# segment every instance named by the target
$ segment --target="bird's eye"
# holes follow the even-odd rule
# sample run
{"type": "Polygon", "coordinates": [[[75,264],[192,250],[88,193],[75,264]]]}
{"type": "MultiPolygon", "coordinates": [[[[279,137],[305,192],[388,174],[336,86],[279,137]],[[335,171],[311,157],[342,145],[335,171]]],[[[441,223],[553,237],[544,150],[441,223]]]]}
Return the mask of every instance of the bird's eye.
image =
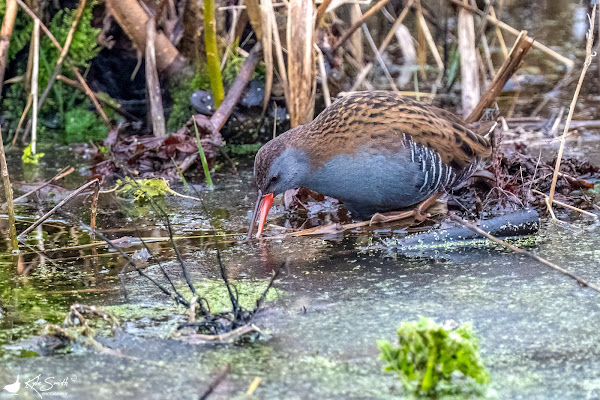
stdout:
{"type": "Polygon", "coordinates": [[[273,183],[277,182],[278,178],[279,178],[278,175],[275,175],[271,177],[271,183],[273,183]]]}

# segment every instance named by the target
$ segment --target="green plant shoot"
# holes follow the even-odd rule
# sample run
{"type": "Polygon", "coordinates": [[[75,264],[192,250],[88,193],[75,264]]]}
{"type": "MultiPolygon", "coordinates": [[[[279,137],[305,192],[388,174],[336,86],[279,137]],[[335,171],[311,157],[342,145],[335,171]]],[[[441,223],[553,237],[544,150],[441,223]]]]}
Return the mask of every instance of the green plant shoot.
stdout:
{"type": "Polygon", "coordinates": [[[211,191],[214,187],[210,173],[207,160],[201,143],[200,136],[196,121],[194,120],[194,125],[197,142],[197,145],[200,157],[204,172],[206,180],[208,186],[211,191]]]}

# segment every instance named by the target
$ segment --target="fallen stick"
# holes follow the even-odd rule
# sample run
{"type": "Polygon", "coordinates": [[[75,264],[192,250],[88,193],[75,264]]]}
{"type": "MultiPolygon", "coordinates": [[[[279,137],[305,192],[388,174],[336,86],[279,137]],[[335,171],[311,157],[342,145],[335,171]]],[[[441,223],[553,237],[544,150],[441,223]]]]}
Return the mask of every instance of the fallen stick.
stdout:
{"type": "Polygon", "coordinates": [[[582,285],[590,288],[600,293],[600,288],[594,284],[590,283],[574,274],[569,272],[561,267],[545,259],[527,251],[517,247],[493,236],[483,230],[477,226],[460,218],[459,216],[450,215],[450,219],[463,225],[494,242],[507,248],[519,254],[522,254],[534,259],[567,276],[575,280],[582,285]]]}
{"type": "MultiPolygon", "coordinates": [[[[74,172],[74,168],[69,166],[68,166],[59,171],[59,173],[49,180],[43,183],[37,187],[22,195],[14,199],[14,202],[17,202],[27,197],[36,192],[53,183],[74,172]]],[[[7,203],[3,203],[1,207],[3,208],[7,203]]]]}
{"type": "MultiPolygon", "coordinates": [[[[599,218],[599,216],[598,215],[582,209],[573,206],[559,201],[555,199],[552,200],[553,203],[566,208],[591,216],[595,218],[599,218]]],[[[544,198],[549,200],[549,196],[544,193],[534,189],[532,189],[532,192],[544,196],[544,198]]]]}
{"type": "MultiPolygon", "coordinates": [[[[410,210],[406,211],[390,213],[390,215],[376,213],[370,220],[347,224],[333,223],[314,227],[295,232],[287,233],[283,235],[271,237],[264,237],[269,240],[290,237],[330,234],[336,234],[353,229],[406,220],[412,218],[414,219],[407,224],[409,225],[414,224],[415,210],[410,210]]],[[[441,214],[446,212],[445,203],[437,202],[426,210],[428,214],[433,215],[441,214]]]]}
{"type": "MultiPolygon", "coordinates": [[[[187,126],[195,122],[199,128],[209,133],[213,143],[217,144],[222,142],[220,132],[238,102],[251,79],[257,65],[260,60],[261,46],[260,42],[257,42],[252,49],[243,64],[234,82],[228,91],[222,103],[212,116],[208,118],[202,114],[193,115],[191,119],[177,132],[180,133],[185,133],[187,126]]],[[[197,152],[190,155],[180,163],[179,168],[183,173],[196,161],[199,156],[197,152]]]]}
{"type": "Polygon", "coordinates": [[[211,382],[208,388],[199,396],[199,400],[206,400],[212,393],[222,382],[229,374],[231,371],[231,364],[227,364],[227,365],[223,371],[215,378],[213,382],[211,382]]]}
{"type": "Polygon", "coordinates": [[[98,179],[94,179],[75,190],[68,196],[59,203],[35,222],[31,226],[26,229],[20,234],[18,236],[18,241],[23,242],[27,235],[51,216],[59,209],[75,197],[92,186],[93,185],[99,186],[100,182],[98,179]]]}
{"type": "MultiPolygon", "coordinates": [[[[503,237],[509,237],[529,235],[536,233],[539,229],[539,214],[533,209],[524,209],[508,214],[486,220],[481,223],[480,228],[492,235],[503,237]]],[[[443,229],[433,229],[422,233],[414,234],[398,240],[394,245],[400,250],[436,248],[441,245],[446,246],[450,243],[471,240],[479,238],[479,234],[464,225],[455,227],[443,229]]]]}
{"type": "Polygon", "coordinates": [[[506,83],[520,66],[523,58],[527,53],[534,43],[534,39],[527,37],[527,31],[521,31],[512,49],[495,76],[489,87],[465,121],[470,124],[479,120],[486,109],[490,107],[504,87],[506,83]]]}
{"type": "Polygon", "coordinates": [[[190,344],[220,343],[232,343],[241,336],[250,333],[263,333],[255,324],[247,324],[228,332],[216,335],[202,334],[193,333],[191,334],[181,334],[176,333],[172,337],[173,339],[183,341],[190,344]]]}

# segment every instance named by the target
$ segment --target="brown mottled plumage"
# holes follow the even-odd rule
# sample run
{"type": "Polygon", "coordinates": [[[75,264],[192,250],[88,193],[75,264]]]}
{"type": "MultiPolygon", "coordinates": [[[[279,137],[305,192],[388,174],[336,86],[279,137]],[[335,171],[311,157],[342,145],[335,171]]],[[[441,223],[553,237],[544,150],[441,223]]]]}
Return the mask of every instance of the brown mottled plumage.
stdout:
{"type": "Polygon", "coordinates": [[[364,217],[375,212],[382,212],[410,206],[454,186],[469,176],[481,160],[492,155],[490,141],[477,133],[451,112],[415,101],[392,92],[375,91],[350,94],[336,101],[310,123],[292,129],[269,142],[258,152],[255,162],[255,180],[262,194],[277,194],[294,187],[304,186],[341,200],[355,214],[364,217]]]}
{"type": "Polygon", "coordinates": [[[360,146],[374,141],[391,150],[404,146],[402,139],[402,133],[409,135],[411,140],[434,150],[439,154],[443,162],[457,169],[468,167],[477,158],[482,159],[490,156],[492,149],[489,141],[469,128],[464,121],[449,111],[419,102],[392,92],[376,91],[349,94],[335,102],[310,123],[296,127],[285,133],[286,141],[272,141],[273,147],[264,149],[269,152],[256,160],[255,171],[257,183],[268,174],[268,165],[261,162],[274,159],[289,146],[307,151],[311,156],[312,166],[315,170],[337,154],[351,154],[360,146]]]}

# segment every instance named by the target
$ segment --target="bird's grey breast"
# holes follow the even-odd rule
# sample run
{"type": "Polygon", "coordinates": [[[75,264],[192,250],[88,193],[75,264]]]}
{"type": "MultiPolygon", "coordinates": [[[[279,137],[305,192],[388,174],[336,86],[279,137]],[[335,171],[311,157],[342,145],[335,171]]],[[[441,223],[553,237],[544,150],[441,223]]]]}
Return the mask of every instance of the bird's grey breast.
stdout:
{"type": "Polygon", "coordinates": [[[456,177],[453,169],[442,161],[437,152],[425,146],[417,144],[405,136],[404,145],[394,149],[381,149],[375,150],[365,145],[352,154],[340,154],[333,157],[321,167],[312,173],[310,179],[306,184],[309,188],[343,201],[348,208],[363,217],[378,212],[384,212],[412,206],[426,199],[434,193],[453,184],[456,177]]]}

